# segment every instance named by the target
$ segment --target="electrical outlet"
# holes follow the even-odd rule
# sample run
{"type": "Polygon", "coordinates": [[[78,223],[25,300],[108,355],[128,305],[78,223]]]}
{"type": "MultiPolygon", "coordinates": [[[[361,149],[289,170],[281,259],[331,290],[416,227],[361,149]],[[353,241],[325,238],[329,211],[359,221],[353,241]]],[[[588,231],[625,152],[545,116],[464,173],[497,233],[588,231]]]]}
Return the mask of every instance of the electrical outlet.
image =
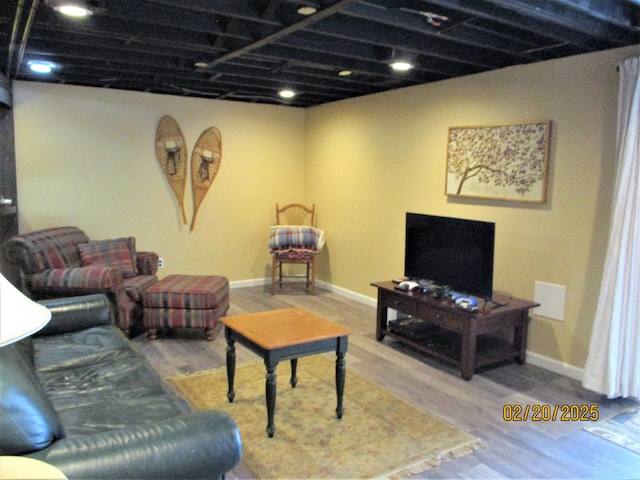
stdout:
{"type": "Polygon", "coordinates": [[[164,260],[163,258],[159,258],[158,261],[158,268],[161,269],[164,267],[164,260]]]}

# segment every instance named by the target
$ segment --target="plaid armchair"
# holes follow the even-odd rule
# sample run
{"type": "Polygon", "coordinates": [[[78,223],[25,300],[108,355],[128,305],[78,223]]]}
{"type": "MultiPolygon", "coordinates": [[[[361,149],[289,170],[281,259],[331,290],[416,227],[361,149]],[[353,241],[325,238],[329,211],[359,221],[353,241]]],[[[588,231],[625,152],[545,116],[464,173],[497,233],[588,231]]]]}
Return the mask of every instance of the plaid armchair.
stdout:
{"type": "Polygon", "coordinates": [[[83,231],[73,226],[66,226],[35,231],[10,238],[4,245],[5,255],[9,262],[18,265],[21,270],[23,291],[34,299],[40,299],[101,293],[106,293],[112,304],[113,322],[127,333],[141,317],[144,291],[158,280],[156,275],[158,263],[158,254],[151,252],[137,252],[135,248],[135,237],[129,237],[96,241],[91,241],[83,231]]]}

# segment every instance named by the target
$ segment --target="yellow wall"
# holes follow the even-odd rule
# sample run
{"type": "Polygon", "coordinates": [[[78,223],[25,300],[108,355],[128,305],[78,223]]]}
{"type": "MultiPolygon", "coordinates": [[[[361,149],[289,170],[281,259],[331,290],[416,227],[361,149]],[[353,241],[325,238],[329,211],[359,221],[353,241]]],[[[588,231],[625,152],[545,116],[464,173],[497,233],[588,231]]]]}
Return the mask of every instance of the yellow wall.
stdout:
{"type": "MultiPolygon", "coordinates": [[[[497,222],[495,288],[532,299],[535,280],[567,286],[567,303],[564,323],[535,316],[531,324],[529,350],[568,365],[583,367],[595,310],[606,245],[615,164],[614,151],[619,61],[640,53],[640,46],[517,67],[305,109],[300,109],[89,88],[21,82],[14,83],[16,146],[21,232],[69,223],[83,228],[93,240],[135,234],[139,248],[157,251],[166,261],[162,273],[223,274],[236,281],[267,277],[270,263],[266,242],[275,202],[303,201],[318,204],[318,225],[326,231],[327,244],[320,256],[319,279],[372,299],[376,293],[369,283],[403,274],[404,212],[411,211],[497,222]],[[542,205],[453,199],[444,195],[447,128],[453,126],[530,122],[544,120],[553,121],[548,202],[542,205]],[[194,233],[181,223],[178,206],[155,157],[154,137],[157,121],[167,113],[179,122],[190,149],[205,127],[219,126],[223,139],[222,167],[200,210],[194,233]]],[[[189,184],[185,200],[188,218],[193,211],[189,184]]]]}
{"type": "MultiPolygon", "coordinates": [[[[303,199],[304,109],[177,97],[103,89],[14,82],[14,101],[20,230],[25,231],[60,225],[77,225],[94,240],[134,234],[138,249],[156,251],[164,258],[165,268],[159,273],[224,274],[232,281],[263,278],[270,259],[267,248],[269,227],[273,219],[275,202],[298,201],[303,199]],[[221,167],[199,210],[194,231],[182,223],[177,202],[155,156],[155,132],[158,121],[164,115],[172,115],[179,124],[187,143],[189,154],[202,131],[211,126],[217,126],[222,132],[223,153],[221,167]]],[[[184,200],[187,217],[191,220],[193,204],[189,179],[184,200]]]]}
{"type": "Polygon", "coordinates": [[[619,61],[640,53],[640,46],[517,67],[324,105],[307,110],[305,134],[305,198],[319,204],[321,225],[326,231],[327,247],[321,266],[322,277],[343,288],[373,297],[376,291],[368,283],[402,276],[404,249],[404,214],[408,211],[497,222],[494,288],[533,300],[535,280],[567,286],[565,322],[536,317],[530,325],[529,350],[568,365],[584,366],[604,259],[615,166],[615,142],[618,78],[616,67],[619,61]],[[447,129],[452,126],[521,123],[552,120],[552,140],[547,203],[540,205],[509,202],[453,199],[444,195],[447,129]]]}

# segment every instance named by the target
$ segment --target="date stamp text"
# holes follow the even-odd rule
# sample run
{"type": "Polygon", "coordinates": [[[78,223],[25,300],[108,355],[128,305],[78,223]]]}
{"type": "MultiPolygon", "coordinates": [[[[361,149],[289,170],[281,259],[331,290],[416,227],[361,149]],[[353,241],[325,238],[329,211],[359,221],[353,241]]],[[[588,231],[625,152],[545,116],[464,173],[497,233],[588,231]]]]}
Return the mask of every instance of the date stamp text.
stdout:
{"type": "Polygon", "coordinates": [[[537,421],[541,421],[545,422],[550,421],[597,421],[599,418],[598,404],[561,404],[557,404],[553,405],[549,404],[505,404],[503,407],[503,420],[516,422],[537,421]]]}

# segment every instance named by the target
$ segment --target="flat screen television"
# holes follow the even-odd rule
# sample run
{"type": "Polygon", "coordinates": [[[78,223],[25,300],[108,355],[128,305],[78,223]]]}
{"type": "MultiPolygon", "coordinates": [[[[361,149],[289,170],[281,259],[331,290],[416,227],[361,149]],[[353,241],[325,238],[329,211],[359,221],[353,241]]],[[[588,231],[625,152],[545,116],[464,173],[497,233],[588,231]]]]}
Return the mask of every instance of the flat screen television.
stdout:
{"type": "Polygon", "coordinates": [[[463,294],[476,296],[488,299],[492,299],[494,254],[495,223],[412,213],[407,212],[406,217],[405,262],[405,276],[417,280],[426,280],[441,286],[447,286],[452,290],[463,294]]]}

